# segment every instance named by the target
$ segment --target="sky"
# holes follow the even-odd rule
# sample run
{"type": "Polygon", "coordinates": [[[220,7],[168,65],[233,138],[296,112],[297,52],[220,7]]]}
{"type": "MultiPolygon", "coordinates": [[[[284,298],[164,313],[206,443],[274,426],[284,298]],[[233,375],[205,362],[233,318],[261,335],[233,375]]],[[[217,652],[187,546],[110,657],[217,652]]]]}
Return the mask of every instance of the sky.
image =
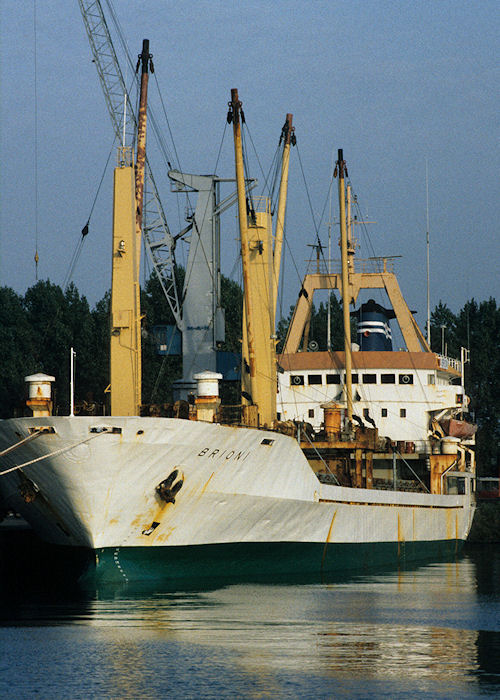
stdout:
{"type": "MultiPolygon", "coordinates": [[[[359,227],[358,257],[395,255],[400,285],[422,328],[426,317],[426,220],[429,215],[431,308],[441,301],[457,312],[469,298],[500,300],[500,238],[498,230],[500,4],[495,0],[400,0],[247,0],[241,3],[218,0],[116,0],[113,5],[131,54],[136,55],[147,37],[154,57],[155,78],[150,81],[150,102],[178,166],[188,172],[234,177],[232,135],[225,122],[231,88],[238,88],[250,134],[259,158],[251,154],[251,174],[262,182],[271,164],[286,113],[292,112],[298,143],[291,156],[286,235],[289,255],[284,265],[284,311],[294,302],[317,233],[326,246],[332,160],[342,147],[351,182],[367,224],[368,235],[359,227]],[[427,211],[426,170],[428,174],[429,207],[427,211]]],[[[0,10],[1,58],[0,282],[22,294],[36,281],[34,255],[38,248],[38,277],[62,285],[91,210],[90,228],[72,280],[93,306],[110,286],[112,167],[104,168],[111,151],[114,164],[114,137],[77,0],[28,0],[3,0],[0,10]],[[104,171],[103,183],[92,209],[104,171]]],[[[170,192],[164,161],[150,134],[148,138],[149,156],[172,233],[183,229],[185,201],[170,192]]],[[[223,220],[223,272],[238,279],[235,211],[223,220]]],[[[339,217],[336,196],[332,197],[332,216],[339,217]]],[[[334,227],[332,250],[337,251],[338,230],[334,227]]],[[[178,260],[185,263],[185,250],[179,245],[178,260]]]]}

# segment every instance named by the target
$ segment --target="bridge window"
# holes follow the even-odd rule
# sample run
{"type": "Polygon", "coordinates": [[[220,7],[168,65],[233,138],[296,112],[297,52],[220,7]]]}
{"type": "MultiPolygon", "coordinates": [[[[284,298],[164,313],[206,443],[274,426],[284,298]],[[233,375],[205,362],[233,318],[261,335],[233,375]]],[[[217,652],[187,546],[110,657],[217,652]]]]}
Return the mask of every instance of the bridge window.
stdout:
{"type": "Polygon", "coordinates": [[[382,408],[381,411],[381,417],[387,417],[388,413],[388,412],[387,408],[382,408]]]}
{"type": "Polygon", "coordinates": [[[381,383],[384,384],[395,384],[395,374],[382,374],[381,377],[381,383]]]}
{"type": "Polygon", "coordinates": [[[302,375],[291,375],[290,378],[290,385],[295,386],[303,386],[304,384],[304,376],[302,375]]]}
{"type": "Polygon", "coordinates": [[[377,383],[377,379],[376,374],[363,374],[362,377],[363,384],[375,384],[377,383]]]}
{"type": "Polygon", "coordinates": [[[406,410],[407,409],[403,408],[401,409],[400,410],[400,417],[402,418],[406,418],[406,410]]]}
{"type": "Polygon", "coordinates": [[[340,374],[327,374],[326,377],[326,384],[340,384],[340,374]]]}
{"type": "Polygon", "coordinates": [[[308,417],[310,418],[314,418],[315,411],[313,410],[315,409],[309,409],[308,412],[308,417]]]}
{"type": "Polygon", "coordinates": [[[312,375],[308,375],[308,384],[311,385],[321,385],[322,383],[322,376],[318,374],[310,374],[312,375]]]}

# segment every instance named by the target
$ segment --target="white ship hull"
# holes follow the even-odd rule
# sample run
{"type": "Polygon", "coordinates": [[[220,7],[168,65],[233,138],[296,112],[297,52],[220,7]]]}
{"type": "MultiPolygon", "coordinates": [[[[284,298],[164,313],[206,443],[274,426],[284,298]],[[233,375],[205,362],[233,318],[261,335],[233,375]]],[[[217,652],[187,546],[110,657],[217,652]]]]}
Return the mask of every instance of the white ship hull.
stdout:
{"type": "Polygon", "coordinates": [[[123,417],[46,417],[0,421],[0,452],[27,437],[34,428],[52,428],[53,432],[43,433],[6,454],[0,460],[2,472],[21,464],[27,465],[0,476],[0,487],[8,505],[21,513],[43,539],[53,544],[85,548],[96,553],[97,572],[105,580],[148,578],[148,562],[163,565],[163,576],[172,577],[200,572],[223,574],[245,573],[250,568],[261,566],[273,572],[325,571],[410,560],[434,553],[439,555],[456,550],[467,537],[475,510],[471,495],[440,495],[347,488],[320,483],[294,439],[272,432],[176,419],[123,417]],[[155,488],[176,469],[183,483],[172,504],[161,499],[155,488]]]}

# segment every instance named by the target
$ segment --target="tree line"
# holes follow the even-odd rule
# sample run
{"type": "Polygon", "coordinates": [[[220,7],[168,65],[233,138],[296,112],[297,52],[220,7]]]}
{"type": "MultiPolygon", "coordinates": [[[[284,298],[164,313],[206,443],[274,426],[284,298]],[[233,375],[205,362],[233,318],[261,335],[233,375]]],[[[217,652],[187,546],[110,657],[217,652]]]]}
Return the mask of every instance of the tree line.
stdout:
{"type": "MultiPolygon", "coordinates": [[[[54,408],[62,414],[69,412],[70,373],[70,347],[76,351],[75,400],[81,404],[104,406],[108,403],[109,367],[109,320],[110,298],[109,292],[91,309],[85,296],[81,295],[72,283],[65,291],[48,280],[38,282],[27,290],[24,297],[8,287],[0,287],[0,419],[23,414],[26,391],[24,377],[39,371],[55,377],[53,388],[54,408]]],[[[158,325],[174,325],[174,319],[157,277],[153,273],[141,291],[143,372],[142,381],[143,403],[160,403],[171,400],[171,383],[182,376],[182,360],[180,356],[158,356],[154,327],[158,325]]],[[[221,283],[222,304],[226,311],[226,340],[220,349],[240,352],[242,293],[238,284],[223,276],[221,283]]],[[[185,271],[178,267],[177,274],[178,289],[182,289],[185,271]]]]}
{"type": "MultiPolygon", "coordinates": [[[[76,352],[75,398],[80,402],[106,404],[109,379],[109,311],[110,297],[108,292],[92,309],[73,284],[64,290],[49,281],[39,281],[22,295],[7,287],[0,287],[0,418],[22,415],[25,396],[24,376],[40,371],[55,377],[53,402],[61,413],[69,413],[69,355],[71,346],[76,352]]],[[[494,298],[479,303],[472,299],[455,315],[442,301],[435,308],[431,316],[431,349],[459,359],[461,346],[470,350],[470,360],[465,366],[466,391],[471,398],[470,410],[478,427],[478,463],[482,465],[482,473],[498,473],[500,433],[500,393],[497,388],[500,375],[500,310],[494,298]]],[[[153,329],[155,325],[173,324],[173,317],[158,280],[153,273],[140,293],[143,319],[143,402],[159,403],[171,400],[171,383],[182,376],[182,359],[177,356],[158,356],[153,329]]],[[[237,283],[223,276],[221,285],[222,305],[226,312],[226,341],[221,349],[240,353],[241,348],[242,292],[237,283]]],[[[320,349],[326,349],[328,307],[324,302],[312,307],[309,338],[320,349]]],[[[331,342],[333,350],[343,350],[342,312],[337,297],[331,294],[331,342]]],[[[290,309],[290,314],[278,323],[278,351],[282,346],[293,313],[290,309]]],[[[182,289],[184,271],[179,268],[177,283],[182,289]]]]}

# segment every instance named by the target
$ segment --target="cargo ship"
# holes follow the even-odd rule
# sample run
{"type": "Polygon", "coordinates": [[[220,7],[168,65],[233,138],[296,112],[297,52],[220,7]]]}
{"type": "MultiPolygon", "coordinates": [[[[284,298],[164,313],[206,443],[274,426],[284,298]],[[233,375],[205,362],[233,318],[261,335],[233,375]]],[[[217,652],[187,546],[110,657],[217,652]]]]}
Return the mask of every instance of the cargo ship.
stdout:
{"type": "MultiPolygon", "coordinates": [[[[139,268],[146,110],[147,89],[141,89],[137,158],[122,144],[114,175],[113,260],[110,330],[110,415],[52,415],[51,384],[54,378],[42,374],[28,377],[30,416],[0,421],[0,490],[9,507],[22,515],[40,538],[59,547],[83,550],[91,561],[86,574],[102,582],[169,581],[182,577],[336,572],[383,565],[400,566],[422,559],[454,555],[468,536],[474,513],[474,435],[457,438],[447,434],[444,423],[462,414],[466,398],[458,369],[430,351],[387,268],[376,272],[356,271],[347,234],[343,153],[339,150],[338,169],[342,271],[305,280],[283,354],[276,355],[275,316],[290,144],[294,133],[290,114],[285,124],[278,224],[274,235],[269,201],[249,199],[242,154],[242,111],[237,89],[231,91],[228,117],[233,129],[244,291],[241,405],[230,407],[221,405],[218,373],[210,370],[195,373],[196,394],[173,417],[145,417],[141,399],[141,320],[139,294],[139,268]],[[363,342],[353,351],[350,335],[351,307],[361,284],[389,289],[408,349],[396,352],[363,342]],[[298,352],[313,285],[342,290],[345,345],[343,352],[298,352]],[[400,478],[403,461],[415,476],[400,478]]],[[[361,312],[357,329],[363,337],[388,338],[388,311],[370,302],[361,312]]],[[[147,48],[143,47],[142,80],[147,84],[147,48]]]]}

